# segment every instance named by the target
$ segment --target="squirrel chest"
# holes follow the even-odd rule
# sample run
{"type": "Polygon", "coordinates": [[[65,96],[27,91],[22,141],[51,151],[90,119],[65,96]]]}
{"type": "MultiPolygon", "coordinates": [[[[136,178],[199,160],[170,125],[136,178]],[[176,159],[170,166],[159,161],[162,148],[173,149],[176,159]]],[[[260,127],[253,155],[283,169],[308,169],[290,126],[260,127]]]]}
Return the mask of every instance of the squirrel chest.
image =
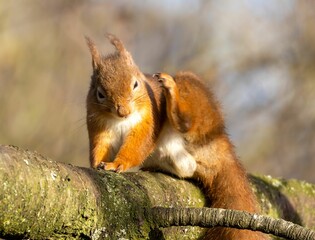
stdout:
{"type": "MultiPolygon", "coordinates": [[[[188,177],[192,177],[196,169],[196,162],[193,156],[186,150],[183,136],[178,132],[167,122],[164,125],[156,143],[156,146],[154,150],[142,164],[142,168],[150,168],[159,169],[163,171],[171,173],[179,177],[185,178],[188,177]]],[[[126,137],[138,123],[140,126],[143,119],[143,117],[140,112],[136,111],[124,119],[118,119],[114,117],[108,118],[104,124],[104,131],[107,137],[103,137],[102,141],[110,143],[110,161],[114,160],[117,153],[124,142],[126,137]]]]}
{"type": "Polygon", "coordinates": [[[114,160],[116,155],[123,143],[126,137],[134,127],[135,126],[141,122],[142,118],[141,112],[135,111],[126,118],[119,118],[111,116],[104,120],[103,128],[104,136],[101,141],[108,142],[110,146],[110,161],[114,160]]]}

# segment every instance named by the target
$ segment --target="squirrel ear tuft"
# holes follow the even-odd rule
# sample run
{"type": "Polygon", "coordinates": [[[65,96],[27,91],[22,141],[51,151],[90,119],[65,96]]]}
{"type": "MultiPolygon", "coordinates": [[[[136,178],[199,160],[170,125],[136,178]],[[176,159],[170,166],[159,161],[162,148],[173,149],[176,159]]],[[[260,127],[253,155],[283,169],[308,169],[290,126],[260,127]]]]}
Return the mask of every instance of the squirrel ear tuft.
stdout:
{"type": "Polygon", "coordinates": [[[126,49],[124,46],[124,45],[121,40],[114,35],[110,33],[107,33],[106,36],[115,47],[117,51],[118,51],[120,55],[124,57],[130,65],[133,65],[134,63],[131,55],[126,49]]]}
{"type": "Polygon", "coordinates": [[[115,47],[120,53],[126,51],[126,50],[121,40],[119,39],[114,35],[110,33],[107,33],[106,36],[115,47]]]}
{"type": "Polygon", "coordinates": [[[98,51],[95,44],[94,43],[89,37],[85,36],[86,41],[91,53],[92,57],[92,65],[94,70],[98,69],[101,64],[101,56],[98,51]]]}

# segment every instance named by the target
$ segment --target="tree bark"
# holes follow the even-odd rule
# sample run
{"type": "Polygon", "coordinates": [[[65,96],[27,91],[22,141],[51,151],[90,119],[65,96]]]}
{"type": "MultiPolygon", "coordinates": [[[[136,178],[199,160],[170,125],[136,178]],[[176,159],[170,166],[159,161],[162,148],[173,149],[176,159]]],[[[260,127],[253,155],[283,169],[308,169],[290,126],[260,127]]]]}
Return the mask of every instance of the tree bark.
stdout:
{"type": "MultiPolygon", "coordinates": [[[[197,227],[173,227],[162,229],[158,228],[151,212],[152,207],[204,207],[206,201],[200,189],[193,182],[177,179],[161,173],[140,172],[120,174],[77,167],[52,161],[35,152],[25,151],[13,146],[0,146],[0,237],[4,238],[59,239],[176,239],[196,239],[203,234],[204,229],[197,227]]],[[[282,180],[269,177],[260,177],[250,176],[253,187],[259,199],[263,212],[275,218],[280,217],[298,224],[309,227],[315,227],[315,186],[307,183],[294,180],[282,180]]]]}

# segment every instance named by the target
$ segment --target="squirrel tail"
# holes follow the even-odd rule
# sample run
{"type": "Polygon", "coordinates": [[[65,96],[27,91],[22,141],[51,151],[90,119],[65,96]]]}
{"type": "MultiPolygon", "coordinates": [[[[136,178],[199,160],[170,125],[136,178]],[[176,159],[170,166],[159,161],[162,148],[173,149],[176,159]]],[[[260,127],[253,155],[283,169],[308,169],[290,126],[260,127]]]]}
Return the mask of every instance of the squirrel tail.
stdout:
{"type": "MultiPolygon", "coordinates": [[[[253,213],[258,211],[257,205],[254,193],[252,191],[245,171],[243,167],[237,159],[233,160],[228,160],[222,163],[222,169],[213,177],[200,176],[200,179],[206,191],[206,194],[210,202],[210,207],[219,208],[241,210],[253,213]]],[[[238,239],[247,240],[264,240],[268,239],[267,236],[259,232],[248,230],[242,230],[233,228],[221,227],[213,227],[208,230],[204,238],[204,239],[215,240],[240,240],[238,239]]]]}

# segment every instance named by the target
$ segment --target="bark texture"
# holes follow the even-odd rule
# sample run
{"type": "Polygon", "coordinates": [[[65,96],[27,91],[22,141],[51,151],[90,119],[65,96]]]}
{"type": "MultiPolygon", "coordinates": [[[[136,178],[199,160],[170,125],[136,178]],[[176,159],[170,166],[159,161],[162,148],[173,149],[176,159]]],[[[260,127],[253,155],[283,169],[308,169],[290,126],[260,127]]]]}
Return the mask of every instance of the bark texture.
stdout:
{"type": "Polygon", "coordinates": [[[315,231],[312,230],[282,219],[276,219],[266,216],[235,210],[215,208],[165,208],[157,207],[152,209],[153,215],[157,220],[160,227],[179,226],[188,226],[190,225],[203,227],[207,227],[207,228],[216,226],[229,227],[259,231],[292,240],[311,240],[315,239],[315,231]]]}
{"type": "MultiPolygon", "coordinates": [[[[206,203],[201,190],[192,182],[177,179],[161,173],[153,173],[143,172],[119,174],[77,167],[52,161],[35,152],[25,151],[13,146],[0,146],[0,238],[4,238],[59,239],[179,239],[196,239],[204,233],[204,228],[194,227],[173,227],[162,229],[157,228],[151,213],[151,207],[203,207],[206,203]]],[[[282,180],[269,177],[257,177],[251,176],[254,189],[260,201],[263,212],[273,217],[279,217],[311,228],[315,226],[315,189],[314,185],[294,180],[282,180]]]]}

